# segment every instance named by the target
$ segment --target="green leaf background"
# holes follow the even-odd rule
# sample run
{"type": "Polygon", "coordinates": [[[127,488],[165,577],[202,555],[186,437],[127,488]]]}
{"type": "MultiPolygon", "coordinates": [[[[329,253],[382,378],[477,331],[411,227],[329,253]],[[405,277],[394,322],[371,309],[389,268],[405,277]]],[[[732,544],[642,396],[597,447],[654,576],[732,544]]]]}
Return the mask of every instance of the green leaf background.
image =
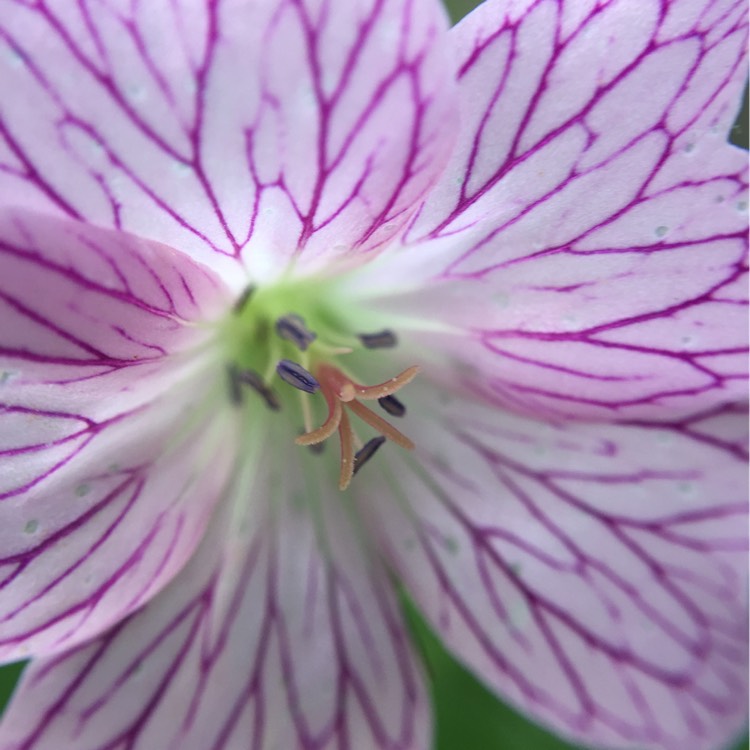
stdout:
{"type": "MultiPolygon", "coordinates": [[[[436,750],[582,750],[577,745],[566,743],[532,723],[500,701],[444,651],[438,639],[429,630],[414,609],[407,602],[405,606],[415,642],[422,654],[430,680],[436,715],[436,750]]],[[[22,663],[0,667],[0,713],[6,705],[23,668],[22,663]]],[[[747,95],[745,105],[732,134],[732,141],[747,148],[748,137],[747,95]]],[[[479,4],[479,0],[444,0],[453,19],[457,20],[479,4]]],[[[749,750],[748,740],[746,735],[732,750],[749,750]]],[[[77,750],[74,748],[61,748],[61,750],[77,750]]]]}

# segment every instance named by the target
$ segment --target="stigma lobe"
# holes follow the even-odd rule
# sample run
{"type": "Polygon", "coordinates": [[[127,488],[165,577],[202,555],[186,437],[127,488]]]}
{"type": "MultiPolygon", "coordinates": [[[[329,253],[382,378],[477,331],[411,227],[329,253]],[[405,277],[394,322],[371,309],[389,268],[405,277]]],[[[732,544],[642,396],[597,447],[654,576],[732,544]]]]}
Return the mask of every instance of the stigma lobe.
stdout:
{"type": "Polygon", "coordinates": [[[391,395],[410,383],[420,371],[419,366],[411,366],[396,376],[382,383],[370,386],[366,386],[355,382],[338,370],[330,366],[324,365],[321,370],[325,369],[325,375],[337,391],[340,399],[347,402],[357,399],[362,400],[377,400],[391,395]]]}

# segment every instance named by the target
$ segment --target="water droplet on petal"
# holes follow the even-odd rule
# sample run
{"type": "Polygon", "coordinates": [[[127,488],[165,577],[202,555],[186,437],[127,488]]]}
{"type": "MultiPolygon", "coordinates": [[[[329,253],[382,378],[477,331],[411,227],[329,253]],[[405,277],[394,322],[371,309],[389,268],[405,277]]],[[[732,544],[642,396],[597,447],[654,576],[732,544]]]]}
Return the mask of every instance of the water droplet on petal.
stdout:
{"type": "Polygon", "coordinates": [[[182,162],[175,160],[171,163],[171,168],[174,174],[178,177],[186,177],[192,173],[192,169],[188,165],[182,162]]]}
{"type": "Polygon", "coordinates": [[[126,85],[125,90],[128,97],[132,102],[141,103],[146,101],[148,97],[148,88],[138,83],[132,83],[134,84],[126,85]]]}
{"type": "Polygon", "coordinates": [[[13,380],[19,377],[20,373],[16,371],[6,370],[0,372],[0,387],[9,383],[13,380]]]}
{"type": "Polygon", "coordinates": [[[528,605],[524,599],[519,598],[510,605],[509,612],[509,617],[511,625],[517,630],[523,630],[529,623],[531,619],[531,614],[528,605]]]}
{"type": "Polygon", "coordinates": [[[666,431],[657,431],[655,439],[658,444],[666,446],[672,444],[674,441],[674,436],[670,433],[666,431]]]}
{"type": "Polygon", "coordinates": [[[456,554],[459,548],[459,542],[454,538],[450,537],[446,537],[444,540],[445,548],[452,554],[456,554]]]}
{"type": "Polygon", "coordinates": [[[505,308],[509,306],[510,298],[508,294],[504,292],[501,292],[494,294],[492,298],[496,305],[501,308],[505,308]]]}

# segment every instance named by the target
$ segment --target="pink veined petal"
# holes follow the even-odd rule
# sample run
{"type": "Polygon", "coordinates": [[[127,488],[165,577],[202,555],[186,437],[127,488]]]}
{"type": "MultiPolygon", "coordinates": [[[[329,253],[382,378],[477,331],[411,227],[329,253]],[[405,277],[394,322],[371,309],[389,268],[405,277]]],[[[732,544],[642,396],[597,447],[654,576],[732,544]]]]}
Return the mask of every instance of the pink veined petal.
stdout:
{"type": "Polygon", "coordinates": [[[672,423],[555,424],[488,412],[485,406],[427,395],[410,406],[410,431],[417,444],[417,466],[392,453],[392,480],[360,487],[359,500],[396,571],[450,649],[490,685],[519,708],[557,731],[594,746],[674,750],[717,750],[741,729],[747,710],[747,596],[746,409],[722,407],[672,423]],[[384,491],[396,492],[398,503],[382,503],[384,491]]]}
{"type": "Polygon", "coordinates": [[[441,171],[453,142],[453,66],[445,36],[447,18],[438,0],[248,0],[177,4],[167,0],[127,5],[106,0],[32,5],[12,0],[4,6],[0,30],[0,186],[22,205],[48,208],[155,239],[213,263],[240,257],[259,274],[282,266],[299,254],[316,263],[379,248],[402,226],[415,203],[441,171]]]}
{"type": "Polygon", "coordinates": [[[78,223],[3,209],[0,213],[0,458],[0,658],[9,660],[65,648],[96,635],[141,605],[178,572],[199,541],[231,465],[231,451],[216,445],[204,411],[195,408],[195,394],[209,391],[216,377],[193,350],[202,344],[207,330],[192,324],[225,306],[228,293],[210,272],[166,247],[128,235],[78,223]],[[215,471],[201,472],[209,464],[215,471]]]}
{"type": "MultiPolygon", "coordinates": [[[[542,2],[511,5],[489,0],[451,32],[459,61],[459,85],[463,128],[453,159],[407,234],[403,251],[382,263],[385,293],[393,293],[393,278],[402,278],[405,290],[429,283],[435,303],[431,318],[454,328],[455,336],[440,337],[436,344],[479,371],[473,381],[487,385],[497,403],[543,414],[619,418],[666,416],[745,396],[747,332],[746,287],[747,217],[747,154],[725,143],[746,77],[746,3],[741,1],[703,2],[542,2]]],[[[418,304],[399,301],[418,317],[418,304]]]]}
{"type": "Polygon", "coordinates": [[[243,523],[230,522],[227,512],[220,512],[193,560],[156,600],[97,641],[68,653],[31,663],[0,729],[1,750],[56,750],[61,747],[92,750],[126,746],[132,750],[174,749],[195,750],[330,750],[428,750],[429,718],[422,684],[388,578],[377,561],[366,556],[345,513],[330,506],[316,518],[269,488],[270,475],[259,472],[247,495],[236,493],[224,510],[236,504],[251,512],[243,523]]]}

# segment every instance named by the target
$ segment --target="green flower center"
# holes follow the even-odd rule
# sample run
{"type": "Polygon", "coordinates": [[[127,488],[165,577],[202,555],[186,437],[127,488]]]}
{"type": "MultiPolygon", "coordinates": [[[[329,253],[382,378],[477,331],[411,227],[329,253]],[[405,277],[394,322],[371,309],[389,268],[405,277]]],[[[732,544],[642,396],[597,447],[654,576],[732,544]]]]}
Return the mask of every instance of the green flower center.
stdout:
{"type": "Polygon", "coordinates": [[[375,385],[365,385],[354,373],[368,367],[379,351],[397,346],[396,334],[387,329],[371,332],[356,332],[352,326],[359,316],[336,306],[336,293],[330,282],[307,280],[303,282],[287,282],[260,289],[248,288],[237,301],[231,313],[221,323],[219,334],[226,365],[228,398],[235,409],[252,411],[262,408],[290,415],[299,428],[294,442],[301,448],[306,446],[317,452],[324,441],[338,432],[340,447],[339,489],[347,489],[354,475],[387,439],[410,451],[415,446],[408,438],[364,402],[373,401],[390,416],[402,417],[406,409],[394,394],[413,379],[420,369],[416,365],[375,385]],[[360,436],[360,427],[352,424],[350,413],[355,415],[366,431],[377,433],[366,442],[360,436]]]}

